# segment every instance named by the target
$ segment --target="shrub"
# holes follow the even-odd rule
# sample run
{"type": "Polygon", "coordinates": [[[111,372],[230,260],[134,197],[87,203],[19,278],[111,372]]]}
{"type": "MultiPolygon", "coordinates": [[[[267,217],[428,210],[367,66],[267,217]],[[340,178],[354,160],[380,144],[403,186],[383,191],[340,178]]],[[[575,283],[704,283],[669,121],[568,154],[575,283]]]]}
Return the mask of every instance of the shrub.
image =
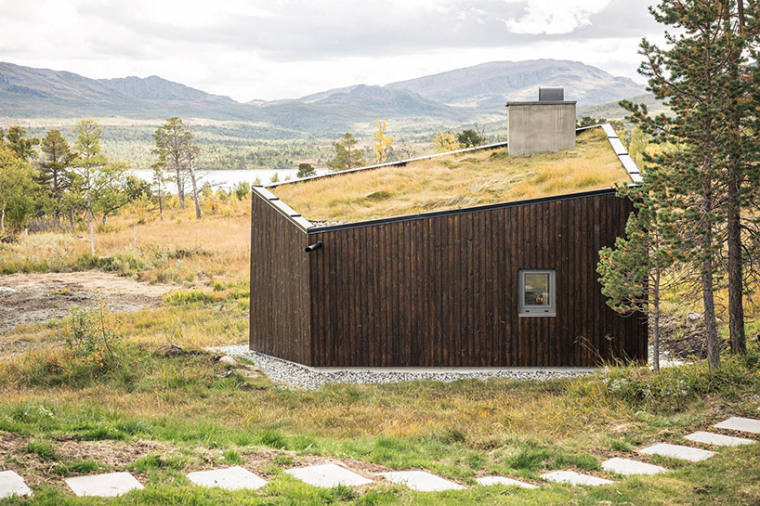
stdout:
{"type": "Polygon", "coordinates": [[[251,192],[251,187],[249,183],[245,182],[240,182],[234,187],[233,191],[238,200],[242,200],[248,197],[251,192]]]}
{"type": "Polygon", "coordinates": [[[645,368],[621,367],[609,368],[603,373],[602,382],[608,395],[623,401],[632,406],[646,408],[656,412],[676,412],[682,410],[691,403],[709,394],[718,393],[730,399],[738,399],[748,392],[757,392],[760,386],[760,350],[754,347],[744,356],[725,356],[721,368],[714,372],[709,371],[704,361],[687,366],[663,369],[657,374],[645,368]]]}
{"type": "Polygon", "coordinates": [[[69,316],[64,322],[66,344],[81,361],[91,364],[96,371],[106,371],[121,366],[120,342],[121,338],[120,323],[101,298],[97,309],[88,309],[72,308],[69,316]]]}

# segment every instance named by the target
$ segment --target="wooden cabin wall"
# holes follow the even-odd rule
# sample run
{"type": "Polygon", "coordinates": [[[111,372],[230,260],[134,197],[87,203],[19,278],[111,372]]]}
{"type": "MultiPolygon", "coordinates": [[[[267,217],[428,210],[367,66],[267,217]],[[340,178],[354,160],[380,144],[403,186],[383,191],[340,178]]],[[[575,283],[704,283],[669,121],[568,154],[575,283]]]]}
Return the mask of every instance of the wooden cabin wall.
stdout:
{"type": "Polygon", "coordinates": [[[300,363],[309,364],[311,360],[309,277],[308,255],[303,251],[309,243],[307,234],[290,221],[254,191],[252,198],[251,259],[250,282],[250,349],[300,363]]]}
{"type": "Polygon", "coordinates": [[[309,255],[310,269],[312,365],[322,366],[592,366],[613,357],[647,360],[647,324],[639,315],[623,318],[606,306],[595,271],[601,247],[612,245],[616,236],[623,234],[632,203],[611,193],[562,199],[470,212],[338,229],[309,235],[310,242],[322,240],[325,247],[309,255]],[[518,307],[518,271],[522,269],[556,269],[557,312],[555,317],[520,317],[518,307]]]}

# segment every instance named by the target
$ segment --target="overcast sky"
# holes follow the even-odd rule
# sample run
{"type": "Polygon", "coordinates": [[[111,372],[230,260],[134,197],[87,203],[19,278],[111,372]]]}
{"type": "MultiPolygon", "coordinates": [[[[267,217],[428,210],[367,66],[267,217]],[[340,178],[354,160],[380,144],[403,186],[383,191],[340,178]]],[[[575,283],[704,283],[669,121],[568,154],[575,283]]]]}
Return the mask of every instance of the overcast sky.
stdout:
{"type": "Polygon", "coordinates": [[[226,95],[240,101],[297,97],[331,88],[357,84],[383,84],[491,61],[555,58],[580,61],[643,82],[636,72],[641,57],[636,53],[642,36],[658,42],[663,30],[651,18],[647,10],[650,0],[387,0],[381,2],[348,0],[203,0],[27,0],[0,0],[0,60],[27,66],[75,72],[91,78],[158,75],[211,93],[226,95]]]}

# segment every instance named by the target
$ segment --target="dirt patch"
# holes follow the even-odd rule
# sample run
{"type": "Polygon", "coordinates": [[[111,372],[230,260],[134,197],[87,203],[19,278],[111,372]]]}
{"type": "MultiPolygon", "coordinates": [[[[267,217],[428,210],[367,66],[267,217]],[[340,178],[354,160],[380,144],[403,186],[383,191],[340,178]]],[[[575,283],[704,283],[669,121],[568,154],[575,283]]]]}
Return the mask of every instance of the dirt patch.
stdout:
{"type": "Polygon", "coordinates": [[[175,287],[168,285],[151,285],[139,282],[135,279],[99,271],[86,271],[69,273],[41,273],[4,275],[0,276],[0,335],[20,324],[32,324],[66,316],[72,307],[96,307],[101,298],[113,312],[124,312],[135,311],[157,304],[161,296],[175,287]]]}
{"type": "MultiPolygon", "coordinates": [[[[707,355],[707,346],[705,338],[703,316],[699,313],[689,313],[685,315],[662,315],[660,322],[660,346],[662,351],[672,359],[683,360],[705,359],[707,355]]],[[[652,329],[650,329],[650,337],[652,334],[652,329]]]]}
{"type": "MultiPolygon", "coordinates": [[[[184,473],[228,467],[232,464],[224,461],[222,449],[211,449],[200,446],[182,449],[169,443],[146,440],[124,441],[79,441],[68,436],[50,439],[36,438],[0,431],[0,471],[13,470],[22,474],[27,484],[33,487],[43,484],[59,488],[65,488],[63,480],[70,472],[62,472],[60,468],[73,463],[93,460],[99,467],[98,472],[129,471],[142,483],[148,479],[147,473],[136,470],[131,466],[141,459],[155,454],[165,461],[175,457],[181,458],[184,462],[173,468],[184,473]],[[46,457],[29,449],[27,445],[35,441],[49,444],[52,450],[46,457]]],[[[392,470],[383,466],[349,459],[315,455],[300,455],[292,451],[263,448],[241,450],[242,463],[236,463],[269,480],[275,476],[283,469],[333,462],[375,480],[373,473],[392,470]]],[[[85,471],[79,472],[75,474],[92,474],[85,471]]]]}

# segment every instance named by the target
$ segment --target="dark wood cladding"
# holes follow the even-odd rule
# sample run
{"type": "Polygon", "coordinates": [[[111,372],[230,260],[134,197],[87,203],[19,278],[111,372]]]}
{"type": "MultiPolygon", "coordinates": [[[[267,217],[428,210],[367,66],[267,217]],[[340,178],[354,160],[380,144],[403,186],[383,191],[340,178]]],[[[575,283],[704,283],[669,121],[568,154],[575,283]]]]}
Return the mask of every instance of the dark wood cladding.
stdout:
{"type": "Polygon", "coordinates": [[[607,307],[597,281],[598,251],[623,233],[632,204],[611,192],[581,197],[556,199],[383,223],[375,223],[309,233],[308,242],[323,241],[325,247],[309,255],[303,253],[304,238],[274,219],[259,248],[272,248],[265,262],[256,264],[258,280],[265,269],[275,269],[268,278],[273,285],[266,294],[274,300],[264,303],[274,317],[294,320],[268,323],[266,331],[279,340],[257,350],[316,366],[591,366],[614,357],[645,361],[647,346],[647,324],[638,316],[623,318],[607,307]],[[556,273],[557,316],[553,317],[520,317],[518,313],[518,272],[522,269],[554,269],[556,273]],[[302,306],[304,261],[309,263],[310,325],[295,311],[302,306]],[[281,341],[293,340],[293,347],[308,346],[304,331],[311,327],[311,358],[304,357],[305,351],[288,348],[281,341]]]}
{"type": "Polygon", "coordinates": [[[309,244],[308,235],[254,191],[252,201],[251,256],[250,283],[250,347],[257,351],[301,363],[311,363],[311,354],[309,280],[309,260],[303,249],[309,244]]]}

